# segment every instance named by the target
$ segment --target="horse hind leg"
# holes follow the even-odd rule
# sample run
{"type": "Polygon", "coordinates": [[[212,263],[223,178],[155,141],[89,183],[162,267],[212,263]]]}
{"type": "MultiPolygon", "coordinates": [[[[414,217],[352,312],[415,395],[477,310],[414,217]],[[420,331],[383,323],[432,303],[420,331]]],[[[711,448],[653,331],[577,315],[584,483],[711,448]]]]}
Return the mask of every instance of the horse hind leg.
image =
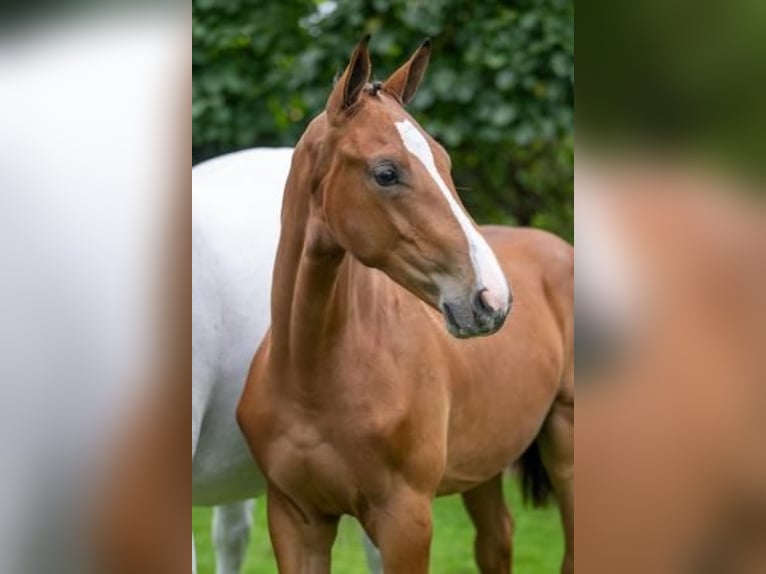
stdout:
{"type": "Polygon", "coordinates": [[[215,507],[213,519],[213,537],[216,553],[216,574],[240,574],[245,559],[250,537],[250,533],[252,526],[252,513],[255,501],[248,501],[240,501],[215,507]]]}
{"type": "Polygon", "coordinates": [[[536,504],[542,504],[551,490],[555,494],[561,517],[565,536],[565,552],[561,569],[562,574],[574,574],[574,409],[573,390],[566,390],[561,393],[554,404],[536,440],[521,459],[522,475],[525,493],[536,504]]]}
{"type": "Polygon", "coordinates": [[[463,501],[476,530],[476,535],[474,547],[475,558],[481,574],[510,574],[512,566],[512,543],[513,521],[505,503],[502,487],[502,473],[497,476],[467,492],[462,495],[463,501]]]}

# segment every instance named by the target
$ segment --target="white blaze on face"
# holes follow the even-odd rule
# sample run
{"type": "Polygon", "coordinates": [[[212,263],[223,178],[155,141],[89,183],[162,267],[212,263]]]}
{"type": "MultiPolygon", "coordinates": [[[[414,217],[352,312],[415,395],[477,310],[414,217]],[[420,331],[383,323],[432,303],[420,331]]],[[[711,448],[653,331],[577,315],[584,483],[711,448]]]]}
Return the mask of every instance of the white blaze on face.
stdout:
{"type": "Polygon", "coordinates": [[[496,309],[507,309],[509,296],[509,289],[507,281],[494,254],[484,238],[480,234],[456,200],[436,167],[431,149],[424,135],[408,120],[394,122],[407,150],[421,162],[435,182],[445,198],[452,212],[466,237],[477,283],[477,289],[486,289],[484,296],[487,303],[496,309]]]}

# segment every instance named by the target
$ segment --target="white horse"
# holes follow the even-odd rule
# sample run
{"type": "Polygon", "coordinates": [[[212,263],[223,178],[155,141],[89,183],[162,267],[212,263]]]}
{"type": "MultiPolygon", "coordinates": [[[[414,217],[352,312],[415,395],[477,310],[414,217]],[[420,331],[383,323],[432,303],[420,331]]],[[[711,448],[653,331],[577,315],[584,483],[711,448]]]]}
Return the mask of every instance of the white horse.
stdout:
{"type": "MultiPolygon", "coordinates": [[[[241,571],[252,525],[253,498],[264,494],[265,484],[235,421],[235,411],[253,355],[270,322],[271,275],[279,236],[282,195],[290,165],[292,148],[259,148],[228,154],[196,166],[192,171],[192,326],[193,377],[192,412],[192,505],[214,506],[213,534],[218,574],[235,574],[241,571]]],[[[376,549],[368,541],[366,548],[371,572],[381,572],[376,549]]]]}

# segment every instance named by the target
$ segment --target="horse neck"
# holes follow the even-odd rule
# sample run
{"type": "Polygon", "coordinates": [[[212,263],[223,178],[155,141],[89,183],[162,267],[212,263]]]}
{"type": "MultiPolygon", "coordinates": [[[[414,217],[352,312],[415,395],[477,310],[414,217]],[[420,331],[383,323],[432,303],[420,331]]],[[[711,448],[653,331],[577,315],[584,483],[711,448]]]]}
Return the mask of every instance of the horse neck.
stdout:
{"type": "MultiPolygon", "coordinates": [[[[333,240],[321,218],[311,215],[320,212],[319,206],[313,203],[319,201],[315,193],[318,156],[316,147],[302,139],[296,148],[284,195],[282,215],[282,227],[275,265],[272,290],[271,356],[280,369],[297,367],[302,370],[312,370],[326,353],[325,347],[331,337],[333,329],[343,322],[344,306],[342,302],[348,295],[349,288],[350,258],[333,240]]],[[[304,139],[312,132],[310,127],[304,139]]]]}

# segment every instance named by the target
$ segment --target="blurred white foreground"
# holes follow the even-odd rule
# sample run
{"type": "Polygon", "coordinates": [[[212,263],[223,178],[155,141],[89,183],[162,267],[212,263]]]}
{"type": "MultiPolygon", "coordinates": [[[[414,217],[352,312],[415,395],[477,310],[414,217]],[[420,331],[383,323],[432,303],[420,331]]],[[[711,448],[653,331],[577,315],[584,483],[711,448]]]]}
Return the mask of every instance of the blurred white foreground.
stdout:
{"type": "Polygon", "coordinates": [[[152,366],[159,349],[157,307],[162,259],[167,257],[167,231],[172,195],[177,190],[181,141],[175,138],[186,124],[184,85],[187,22],[177,14],[120,12],[50,23],[6,38],[0,45],[0,467],[0,573],[87,573],[86,524],[111,445],[152,366]]]}

